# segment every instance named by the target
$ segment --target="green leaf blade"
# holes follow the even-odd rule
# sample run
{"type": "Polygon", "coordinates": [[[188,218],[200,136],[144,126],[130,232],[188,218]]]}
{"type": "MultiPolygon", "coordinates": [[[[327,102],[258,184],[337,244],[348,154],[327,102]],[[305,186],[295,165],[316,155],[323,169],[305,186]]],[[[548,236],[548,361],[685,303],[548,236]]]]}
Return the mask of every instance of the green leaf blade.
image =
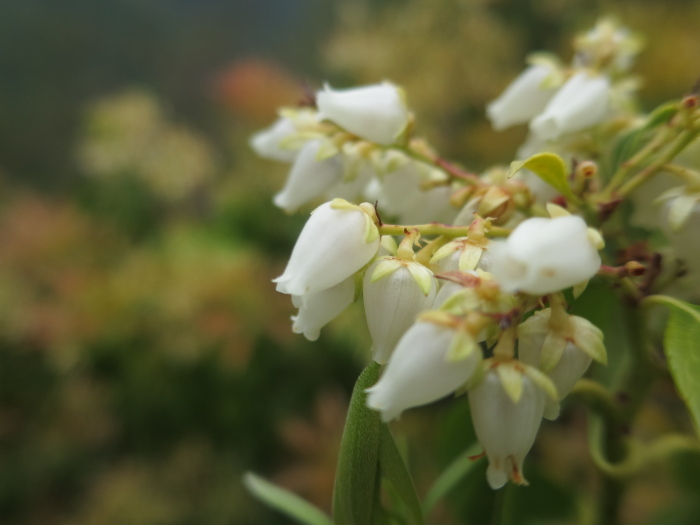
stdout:
{"type": "Polygon", "coordinates": [[[431,488],[424,500],[423,505],[426,513],[432,509],[437,503],[441,499],[455,487],[474,467],[476,463],[473,458],[483,450],[477,442],[461,454],[446,468],[431,488]]]}
{"type": "Polygon", "coordinates": [[[390,430],[386,424],[382,424],[380,430],[380,444],[379,461],[381,472],[389,481],[407,508],[413,525],[423,525],[423,514],[421,505],[414,486],[413,481],[395,443],[390,430]]]}
{"type": "Polygon", "coordinates": [[[331,519],[318,509],[295,494],[269,482],[251,472],[247,472],[243,477],[243,484],[256,498],[278,511],[305,525],[333,525],[331,519]]]}
{"type": "Polygon", "coordinates": [[[333,497],[333,516],[335,525],[366,525],[371,523],[375,512],[375,494],[378,471],[380,432],[380,418],[379,413],[367,407],[365,390],[377,382],[379,375],[380,365],[374,362],[366,367],[358,379],[353,390],[345,426],[342,437],[333,497]]]}
{"type": "Polygon", "coordinates": [[[695,424],[696,431],[700,434],[700,307],[676,300],[665,302],[669,307],[670,313],[664,337],[664,344],[670,371],[677,389],[689,408],[695,424]]]}
{"type": "Polygon", "coordinates": [[[563,196],[573,201],[578,201],[578,199],[573,193],[567,181],[569,171],[565,163],[561,157],[552,153],[538,153],[523,161],[516,161],[511,163],[510,167],[509,176],[513,177],[520,169],[527,169],[533,172],[545,182],[556,189],[563,196]]]}

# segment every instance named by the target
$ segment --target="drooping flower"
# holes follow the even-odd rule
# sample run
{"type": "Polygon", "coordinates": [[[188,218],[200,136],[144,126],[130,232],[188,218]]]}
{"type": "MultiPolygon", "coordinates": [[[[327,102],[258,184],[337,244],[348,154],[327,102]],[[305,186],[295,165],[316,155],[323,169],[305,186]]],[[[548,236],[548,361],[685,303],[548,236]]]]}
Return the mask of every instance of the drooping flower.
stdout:
{"type": "Polygon", "coordinates": [[[297,132],[295,125],[290,118],[281,117],[269,127],[254,134],[250,140],[250,145],[257,155],[263,158],[285,162],[293,162],[299,151],[281,148],[280,143],[286,138],[297,132]]]}
{"type": "Polygon", "coordinates": [[[397,417],[406,409],[430,403],[448,395],[468,381],[481,361],[481,351],[476,347],[462,359],[455,361],[447,359],[450,347],[460,341],[460,330],[450,326],[419,320],[408,329],[392,353],[390,360],[377,384],[368,389],[368,406],[381,412],[383,421],[389,421],[397,417]]]}
{"type": "Polygon", "coordinates": [[[529,67],[514,80],[501,95],[487,106],[487,114],[495,130],[500,131],[514,125],[526,123],[543,111],[556,91],[555,87],[546,85],[546,80],[553,75],[552,66],[544,64],[534,64],[529,67]]]}
{"type": "Polygon", "coordinates": [[[463,271],[472,271],[478,269],[488,272],[490,264],[490,257],[487,250],[490,243],[486,236],[486,231],[490,226],[490,222],[476,216],[469,228],[468,236],[455,239],[439,248],[431,258],[430,263],[437,264],[440,272],[463,271]]]}
{"type": "Polygon", "coordinates": [[[530,130],[542,140],[556,139],[563,135],[587,129],[603,121],[610,111],[611,95],[611,86],[609,78],[603,75],[598,75],[585,71],[576,72],[558,91],[549,102],[543,112],[533,119],[530,123],[530,130]]]}
{"type": "Polygon", "coordinates": [[[304,204],[322,195],[333,186],[342,180],[343,168],[341,157],[338,153],[319,160],[318,156],[323,143],[322,139],[315,139],[307,142],[299,153],[292,167],[282,190],[274,196],[273,203],[291,214],[304,204]]]}
{"type": "Polygon", "coordinates": [[[327,85],[315,95],[319,112],[319,118],[329,120],[353,134],[380,145],[389,145],[393,144],[406,127],[409,120],[409,114],[398,87],[386,82],[382,83],[343,90],[333,90],[327,85]]]}
{"type": "Polygon", "coordinates": [[[355,280],[353,275],[333,286],[315,293],[298,296],[292,295],[293,303],[299,310],[297,315],[292,317],[293,325],[292,329],[296,333],[303,333],[308,340],[315,341],[319,337],[321,328],[327,324],[335,318],[352,303],[355,296],[355,280]]]}
{"type": "Polygon", "coordinates": [[[478,441],[483,447],[489,463],[486,475],[489,485],[494,489],[500,488],[510,479],[517,484],[527,484],[522,472],[522,463],[533,444],[540,425],[544,409],[546,392],[552,393],[553,389],[544,376],[533,369],[515,361],[491,363],[481,382],[471,388],[468,393],[472,419],[478,441]]]}
{"type": "Polygon", "coordinates": [[[598,271],[601,263],[597,243],[600,238],[591,233],[583,219],[577,216],[560,216],[553,218],[530,218],[518,225],[504,242],[493,242],[489,244],[490,262],[490,270],[505,292],[521,291],[535,295],[541,295],[561,290],[588,280],[598,271]]]}
{"type": "Polygon", "coordinates": [[[420,223],[433,221],[451,223],[456,213],[450,204],[450,186],[445,184],[449,179],[445,173],[424,163],[413,160],[409,160],[383,176],[376,195],[380,209],[391,215],[395,215],[402,223],[420,223]],[[442,183],[435,187],[424,189],[423,184],[442,183]]]}
{"type": "Polygon", "coordinates": [[[277,283],[277,290],[284,293],[300,296],[319,292],[340,283],[355,273],[368,263],[376,254],[379,248],[379,233],[372,216],[373,207],[367,203],[357,206],[339,198],[320,206],[314,211],[299,235],[284,273],[273,281],[277,283]]]}
{"type": "Polygon", "coordinates": [[[419,263],[394,257],[386,257],[378,260],[369,268],[364,277],[363,294],[366,317],[373,344],[372,352],[375,360],[379,363],[386,363],[398,341],[415,320],[417,314],[431,307],[437,291],[437,282],[431,271],[419,263]]]}
{"type": "MultiPolygon", "coordinates": [[[[310,137],[309,132],[315,129],[318,123],[317,114],[315,110],[308,108],[282,110],[280,117],[269,127],[254,134],[250,139],[249,144],[259,157],[284,162],[294,162],[301,148],[310,137]]],[[[317,132],[310,135],[322,136],[317,132]]]]}
{"type": "Polygon", "coordinates": [[[602,331],[587,320],[577,316],[570,316],[563,311],[559,312],[559,319],[552,319],[551,307],[537,312],[518,327],[519,342],[518,347],[518,358],[528,365],[541,369],[550,377],[557,389],[558,399],[546,399],[544,418],[552,420],[558,417],[560,409],[559,403],[571,390],[575,384],[584,374],[594,359],[602,363],[607,362],[602,331]]]}

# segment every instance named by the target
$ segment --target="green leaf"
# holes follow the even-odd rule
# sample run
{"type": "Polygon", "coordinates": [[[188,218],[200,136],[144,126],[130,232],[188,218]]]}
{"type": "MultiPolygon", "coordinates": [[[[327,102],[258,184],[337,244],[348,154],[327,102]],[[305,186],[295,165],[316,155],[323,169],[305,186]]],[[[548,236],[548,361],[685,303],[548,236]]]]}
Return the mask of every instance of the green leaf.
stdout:
{"type": "Polygon", "coordinates": [[[556,189],[563,196],[574,201],[578,201],[578,199],[573,193],[568,183],[567,179],[569,170],[562,158],[555,154],[551,153],[539,153],[523,161],[515,161],[511,163],[510,168],[509,177],[513,177],[520,169],[527,169],[539,176],[542,180],[556,189]]]}
{"type": "Polygon", "coordinates": [[[670,312],[664,337],[664,345],[671,374],[682,398],[684,399],[693,417],[696,426],[696,430],[700,430],[700,307],[677,300],[670,298],[664,301],[669,308],[670,312]]]}
{"type": "Polygon", "coordinates": [[[424,500],[423,506],[426,513],[430,511],[440,499],[453,489],[466,474],[471,471],[476,463],[472,458],[480,453],[482,449],[477,442],[461,454],[444,470],[429,491],[424,500]]]}
{"type": "Polygon", "coordinates": [[[298,496],[278,486],[273,484],[250,472],[246,472],[243,477],[243,483],[248,490],[258,499],[282,513],[305,525],[333,525],[331,519],[318,509],[298,496]]]}
{"type": "Polygon", "coordinates": [[[420,502],[416,493],[413,481],[397,448],[390,430],[386,424],[381,424],[380,431],[379,463],[381,472],[390,482],[401,499],[408,509],[411,519],[411,523],[415,525],[423,525],[423,515],[420,502]]]}
{"type": "Polygon", "coordinates": [[[373,361],[362,373],[355,384],[342,437],[334,488],[333,501],[333,515],[335,525],[366,525],[372,523],[375,503],[374,495],[378,469],[380,424],[379,413],[367,407],[365,390],[375,384],[378,379],[380,366],[373,361]]]}

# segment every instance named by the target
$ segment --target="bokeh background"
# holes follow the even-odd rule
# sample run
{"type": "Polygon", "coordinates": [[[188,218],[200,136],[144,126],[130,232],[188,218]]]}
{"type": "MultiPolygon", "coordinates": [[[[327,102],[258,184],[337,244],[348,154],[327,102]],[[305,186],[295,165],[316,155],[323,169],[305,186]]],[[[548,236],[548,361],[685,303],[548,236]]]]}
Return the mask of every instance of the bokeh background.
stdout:
{"type": "MultiPolygon", "coordinates": [[[[336,456],[351,385],[369,357],[360,307],[345,312],[313,344],[290,332],[291,302],[269,283],[282,269],[307,212],[289,218],[271,205],[271,195],[282,184],[287,167],[254,158],[246,143],[251,133],[273,121],[277,106],[292,104],[327,79],[338,88],[388,79],[404,86],[418,119],[418,129],[446,156],[475,170],[510,161],[526,132],[521,128],[496,135],[484,119],[484,106],[521,70],[527,53],[545,48],[570,58],[570,36],[591,26],[600,15],[614,15],[648,41],[635,71],[645,79],[639,96],[645,109],[688,91],[700,75],[700,4],[690,0],[628,0],[610,3],[575,0],[68,0],[3,0],[0,4],[0,523],[10,525],[166,525],[283,524],[291,522],[254,501],[241,486],[241,474],[252,469],[329,511],[336,456]]],[[[572,406],[557,423],[545,425],[526,469],[532,486],[508,492],[522,510],[507,523],[572,523],[587,513],[598,481],[587,454],[584,413],[572,406]]],[[[445,465],[474,440],[463,398],[412,411],[397,426],[422,495],[445,465]]],[[[686,457],[669,466],[648,473],[634,484],[623,506],[624,523],[697,524],[700,465],[686,457]]],[[[486,487],[481,464],[431,516],[436,524],[488,524],[503,501],[486,487]]],[[[638,431],[649,433],[691,427],[669,382],[662,381],[638,431]]],[[[615,312],[599,308],[607,291],[593,289],[579,308],[590,308],[606,326],[609,352],[624,360],[624,344],[616,345],[615,312]]]]}

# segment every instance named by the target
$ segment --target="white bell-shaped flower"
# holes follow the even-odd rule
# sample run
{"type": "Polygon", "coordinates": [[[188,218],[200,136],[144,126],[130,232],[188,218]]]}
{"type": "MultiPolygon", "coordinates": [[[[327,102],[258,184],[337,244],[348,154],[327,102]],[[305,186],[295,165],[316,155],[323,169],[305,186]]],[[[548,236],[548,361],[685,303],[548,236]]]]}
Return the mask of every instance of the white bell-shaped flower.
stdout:
{"type": "MultiPolygon", "coordinates": [[[[567,342],[557,364],[547,374],[555,384],[560,400],[564,398],[571,390],[576,382],[582,377],[592,362],[592,357],[570,342],[567,342]]],[[[539,367],[542,348],[547,334],[524,334],[519,338],[518,353],[519,359],[525,363],[534,367],[539,367]]],[[[544,417],[549,420],[554,420],[559,416],[560,408],[560,402],[547,397],[545,405],[544,417]]]]}
{"type": "Polygon", "coordinates": [[[662,222],[662,227],[676,253],[684,260],[691,270],[695,270],[700,269],[700,235],[697,234],[700,230],[700,202],[696,201],[690,208],[690,210],[681,224],[674,228],[669,218],[673,212],[673,203],[669,203],[667,208],[664,211],[664,219],[662,222]]]}
{"type": "Polygon", "coordinates": [[[534,442],[542,419],[545,401],[545,391],[529,377],[507,364],[503,364],[487,371],[482,381],[468,392],[472,420],[478,441],[483,447],[489,463],[486,475],[489,485],[494,489],[501,488],[509,479],[519,484],[526,484],[522,471],[522,463],[534,442]],[[504,380],[518,384],[514,397],[512,388],[509,393],[503,384],[504,380]]]}
{"type": "Polygon", "coordinates": [[[592,235],[583,219],[577,216],[561,216],[553,218],[530,218],[519,224],[504,242],[493,242],[489,244],[490,262],[490,270],[505,292],[521,291],[535,295],[541,295],[561,290],[590,279],[599,269],[601,262],[595,243],[597,239],[592,235]]]}
{"type": "Polygon", "coordinates": [[[368,406],[381,412],[383,421],[389,421],[396,418],[406,409],[430,403],[448,395],[468,381],[481,361],[480,351],[476,350],[460,361],[447,361],[448,350],[457,334],[457,329],[427,321],[419,321],[412,325],[400,340],[392,354],[390,360],[377,384],[368,389],[368,406]]]}
{"type": "Polygon", "coordinates": [[[329,85],[324,86],[324,90],[317,92],[316,99],[320,119],[328,119],[349,132],[376,144],[387,145],[393,144],[406,127],[409,120],[409,114],[399,89],[395,86],[387,82],[344,90],[332,90],[329,85]]]}
{"type": "Polygon", "coordinates": [[[290,118],[281,117],[269,127],[254,134],[250,140],[250,145],[257,155],[263,158],[285,162],[293,162],[299,153],[295,150],[282,148],[280,145],[285,139],[297,133],[297,129],[293,122],[290,118]]]}
{"type": "Polygon", "coordinates": [[[478,269],[485,271],[489,271],[490,263],[490,257],[487,250],[487,247],[490,241],[484,237],[474,243],[470,242],[469,237],[461,237],[450,242],[438,249],[431,259],[431,264],[437,264],[439,273],[458,271],[472,271],[478,269]]]}
{"type": "Polygon", "coordinates": [[[275,205],[289,213],[296,211],[299,207],[320,196],[342,180],[343,170],[342,160],[339,154],[318,160],[319,151],[322,146],[322,140],[315,139],[307,142],[301,150],[292,167],[282,190],[274,196],[273,201],[275,205]]]}
{"type": "Polygon", "coordinates": [[[423,163],[415,161],[410,161],[383,176],[377,196],[379,208],[388,214],[396,216],[399,221],[405,224],[418,224],[426,222],[436,222],[451,223],[456,214],[456,210],[450,205],[450,188],[447,184],[427,189],[422,189],[422,184],[427,181],[447,181],[447,175],[423,163]]]}
{"type": "Polygon", "coordinates": [[[334,319],[353,302],[355,294],[355,279],[353,275],[336,285],[324,290],[315,293],[298,296],[292,296],[293,303],[299,310],[297,315],[292,317],[293,325],[292,329],[296,333],[303,333],[308,340],[315,341],[320,336],[320,329],[334,319]]]}
{"type": "MultiPolygon", "coordinates": [[[[438,309],[449,299],[454,295],[464,290],[464,286],[454,282],[450,281],[442,281],[442,285],[436,295],[431,309],[438,309]]],[[[468,273],[472,273],[476,276],[476,272],[466,272],[468,273]]]]}
{"type": "Polygon", "coordinates": [[[430,270],[417,262],[401,260],[393,257],[378,259],[365,273],[363,288],[364,305],[369,330],[373,344],[372,352],[375,361],[382,364],[386,363],[399,340],[415,320],[418,313],[431,307],[437,292],[437,281],[430,270]]]}
{"type": "Polygon", "coordinates": [[[364,163],[353,173],[351,177],[347,177],[347,170],[345,175],[339,182],[329,189],[327,193],[329,197],[336,198],[342,198],[351,202],[357,202],[364,199],[367,187],[373,179],[375,175],[373,167],[368,163],[364,163]]]}
{"type": "Polygon", "coordinates": [[[341,199],[336,199],[320,206],[314,211],[299,235],[284,273],[273,281],[277,283],[277,291],[298,296],[322,291],[338,284],[358,271],[375,256],[379,248],[379,232],[373,220],[365,209],[372,210],[372,206],[366,203],[360,206],[355,206],[341,199]]]}
{"type": "Polygon", "coordinates": [[[559,401],[563,399],[587,370],[593,359],[605,365],[607,360],[602,331],[585,318],[567,314],[561,296],[551,296],[551,307],[537,312],[518,327],[518,358],[523,362],[533,367],[541,369],[552,380],[557,391],[557,399],[548,398],[545,407],[544,418],[552,420],[559,416],[559,401]]]}
{"type": "Polygon", "coordinates": [[[553,87],[544,87],[545,82],[553,73],[551,66],[543,64],[536,64],[530,66],[513,81],[498,98],[488,104],[486,112],[495,130],[500,131],[514,125],[526,123],[542,112],[556,91],[553,87]]]}
{"type": "Polygon", "coordinates": [[[574,74],[560,89],[547,105],[543,112],[530,122],[530,130],[543,140],[556,139],[563,135],[583,130],[600,123],[609,115],[611,99],[611,86],[609,78],[603,75],[595,75],[586,71],[581,71],[574,74]]]}

